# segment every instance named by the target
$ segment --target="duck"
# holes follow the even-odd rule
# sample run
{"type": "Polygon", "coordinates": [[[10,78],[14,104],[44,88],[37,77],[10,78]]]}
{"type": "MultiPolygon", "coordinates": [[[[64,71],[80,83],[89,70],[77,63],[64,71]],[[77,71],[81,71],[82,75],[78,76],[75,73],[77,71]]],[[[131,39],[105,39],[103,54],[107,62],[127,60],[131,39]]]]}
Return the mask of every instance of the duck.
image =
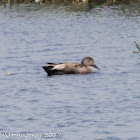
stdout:
{"type": "Polygon", "coordinates": [[[46,72],[49,75],[47,76],[56,75],[72,74],[85,74],[92,73],[93,71],[92,67],[96,68],[96,69],[100,70],[95,63],[93,58],[91,57],[85,57],[81,62],[81,63],[66,62],[62,63],[47,63],[47,65],[46,66],[42,66],[42,67],[46,72]]]}

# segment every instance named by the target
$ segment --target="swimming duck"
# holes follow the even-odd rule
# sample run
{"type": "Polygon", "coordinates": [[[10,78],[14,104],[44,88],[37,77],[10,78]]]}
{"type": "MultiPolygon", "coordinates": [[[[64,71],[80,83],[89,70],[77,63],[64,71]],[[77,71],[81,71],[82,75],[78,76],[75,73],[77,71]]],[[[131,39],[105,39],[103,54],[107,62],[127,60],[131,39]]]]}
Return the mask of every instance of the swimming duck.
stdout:
{"type": "Polygon", "coordinates": [[[94,62],[93,58],[89,57],[85,57],[81,62],[81,64],[77,63],[73,63],[69,62],[54,64],[55,63],[47,63],[47,66],[42,66],[42,67],[48,74],[48,76],[52,75],[56,75],[71,74],[84,74],[91,73],[93,72],[92,67],[94,67],[98,69],[99,69],[94,62]]]}

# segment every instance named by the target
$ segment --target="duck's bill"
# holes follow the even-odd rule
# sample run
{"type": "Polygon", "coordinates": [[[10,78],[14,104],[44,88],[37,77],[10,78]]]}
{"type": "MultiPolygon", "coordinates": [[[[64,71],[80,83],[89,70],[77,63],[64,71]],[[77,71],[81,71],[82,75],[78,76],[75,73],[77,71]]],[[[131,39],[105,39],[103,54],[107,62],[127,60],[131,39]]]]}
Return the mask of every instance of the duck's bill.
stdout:
{"type": "Polygon", "coordinates": [[[96,66],[98,65],[93,65],[94,68],[95,66],[95,68],[100,70],[101,69],[96,66]]]}

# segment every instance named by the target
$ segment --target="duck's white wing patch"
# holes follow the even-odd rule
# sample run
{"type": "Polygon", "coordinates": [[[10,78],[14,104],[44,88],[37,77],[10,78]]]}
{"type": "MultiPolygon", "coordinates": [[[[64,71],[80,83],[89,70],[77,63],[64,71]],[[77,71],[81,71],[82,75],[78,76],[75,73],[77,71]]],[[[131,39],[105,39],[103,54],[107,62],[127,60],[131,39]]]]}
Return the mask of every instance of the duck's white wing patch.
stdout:
{"type": "Polygon", "coordinates": [[[39,0],[35,0],[36,3],[37,1],[37,3],[41,1],[39,0]]]}
{"type": "Polygon", "coordinates": [[[56,70],[61,70],[65,68],[66,66],[66,64],[60,64],[56,65],[51,69],[56,70]]]}

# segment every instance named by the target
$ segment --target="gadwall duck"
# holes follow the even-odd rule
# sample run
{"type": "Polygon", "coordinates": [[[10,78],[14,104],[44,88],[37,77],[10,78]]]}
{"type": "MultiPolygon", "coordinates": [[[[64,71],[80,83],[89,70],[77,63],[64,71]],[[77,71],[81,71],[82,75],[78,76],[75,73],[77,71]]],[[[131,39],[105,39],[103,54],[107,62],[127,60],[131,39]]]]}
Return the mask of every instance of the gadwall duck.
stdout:
{"type": "Polygon", "coordinates": [[[95,68],[99,69],[95,64],[93,59],[90,57],[85,57],[81,62],[81,64],[77,63],[65,62],[67,63],[60,63],[56,64],[52,63],[47,63],[47,66],[43,66],[42,68],[48,73],[48,76],[52,75],[56,75],[71,74],[83,74],[92,73],[93,71],[91,67],[95,67],[95,68]]]}

